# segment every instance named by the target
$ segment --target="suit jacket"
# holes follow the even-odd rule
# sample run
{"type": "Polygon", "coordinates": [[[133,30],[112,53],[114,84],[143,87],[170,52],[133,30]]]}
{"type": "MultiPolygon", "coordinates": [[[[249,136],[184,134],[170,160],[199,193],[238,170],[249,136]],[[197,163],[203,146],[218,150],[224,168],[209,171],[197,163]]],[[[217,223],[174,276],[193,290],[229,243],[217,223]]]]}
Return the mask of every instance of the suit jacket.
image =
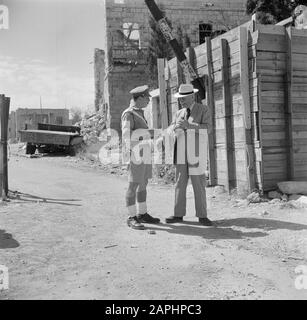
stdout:
{"type": "MultiPolygon", "coordinates": [[[[194,129],[182,130],[178,130],[174,131],[174,128],[180,119],[187,119],[187,109],[183,108],[176,112],[175,116],[169,130],[172,134],[174,140],[173,155],[173,163],[177,165],[187,163],[188,167],[189,175],[200,175],[205,174],[207,167],[208,146],[207,129],[193,130],[194,129]]],[[[208,128],[210,124],[210,116],[208,107],[198,103],[195,103],[191,109],[190,117],[188,119],[189,123],[205,124],[208,128]]]]}

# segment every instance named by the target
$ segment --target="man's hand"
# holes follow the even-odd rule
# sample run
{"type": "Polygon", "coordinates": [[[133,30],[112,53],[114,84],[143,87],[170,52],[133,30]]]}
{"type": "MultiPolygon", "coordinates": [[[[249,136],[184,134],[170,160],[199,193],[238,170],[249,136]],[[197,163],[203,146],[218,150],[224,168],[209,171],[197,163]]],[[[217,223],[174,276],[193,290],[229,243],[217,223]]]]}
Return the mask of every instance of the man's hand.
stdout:
{"type": "Polygon", "coordinates": [[[175,129],[179,129],[178,128],[185,130],[189,127],[189,122],[185,119],[180,119],[177,123],[175,127],[175,129]]]}

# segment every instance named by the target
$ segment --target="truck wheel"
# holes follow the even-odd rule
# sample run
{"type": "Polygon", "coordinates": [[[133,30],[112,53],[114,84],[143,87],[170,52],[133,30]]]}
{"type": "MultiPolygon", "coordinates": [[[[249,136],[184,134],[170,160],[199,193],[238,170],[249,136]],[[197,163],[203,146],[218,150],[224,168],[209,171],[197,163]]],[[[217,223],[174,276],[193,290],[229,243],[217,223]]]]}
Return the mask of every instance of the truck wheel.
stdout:
{"type": "Polygon", "coordinates": [[[36,145],[30,144],[32,143],[27,143],[26,148],[26,154],[34,155],[33,154],[35,153],[36,149],[36,145]]]}
{"type": "Polygon", "coordinates": [[[66,150],[69,151],[67,153],[71,156],[76,156],[76,150],[75,146],[68,146],[70,147],[66,150]]]}

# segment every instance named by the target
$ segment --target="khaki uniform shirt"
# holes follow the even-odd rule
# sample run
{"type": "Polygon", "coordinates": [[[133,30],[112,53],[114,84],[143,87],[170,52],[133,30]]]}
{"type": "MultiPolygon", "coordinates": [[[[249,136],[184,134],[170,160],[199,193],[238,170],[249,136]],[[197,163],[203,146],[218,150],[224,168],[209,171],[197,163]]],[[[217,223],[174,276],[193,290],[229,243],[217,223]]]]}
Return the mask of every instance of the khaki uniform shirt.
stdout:
{"type": "Polygon", "coordinates": [[[141,109],[135,108],[132,101],[129,107],[123,112],[121,120],[122,129],[123,145],[123,149],[124,157],[125,161],[129,161],[129,181],[142,183],[141,182],[152,177],[151,152],[150,133],[146,130],[148,130],[148,125],[146,120],[144,116],[144,111],[141,109]],[[139,163],[138,159],[145,159],[145,163],[143,162],[139,163]],[[132,150],[139,150],[139,154],[135,154],[137,153],[132,150]],[[141,146],[140,149],[136,149],[137,145],[141,146]],[[140,136],[142,137],[140,140],[140,136]]]}

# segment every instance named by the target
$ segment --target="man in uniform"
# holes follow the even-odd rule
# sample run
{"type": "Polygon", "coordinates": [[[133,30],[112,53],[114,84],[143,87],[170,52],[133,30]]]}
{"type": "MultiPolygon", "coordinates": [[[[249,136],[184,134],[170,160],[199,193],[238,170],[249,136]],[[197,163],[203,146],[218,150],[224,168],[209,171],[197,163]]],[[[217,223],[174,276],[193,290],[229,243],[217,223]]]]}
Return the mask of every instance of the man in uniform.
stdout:
{"type": "Polygon", "coordinates": [[[143,109],[148,105],[150,96],[148,86],[146,85],[135,88],[129,92],[132,96],[129,108],[124,111],[121,117],[123,150],[126,150],[126,154],[130,157],[129,166],[129,174],[128,178],[129,184],[126,196],[126,205],[128,213],[128,218],[127,222],[128,226],[134,229],[142,230],[145,229],[143,223],[149,223],[156,224],[160,222],[160,219],[150,216],[147,212],[147,206],[146,202],[147,194],[146,188],[148,183],[148,179],[152,177],[151,150],[151,138],[145,118],[143,109]],[[147,157],[144,156],[147,151],[147,157]]]}
{"type": "Polygon", "coordinates": [[[174,210],[174,215],[166,218],[166,223],[171,223],[182,222],[183,218],[186,214],[186,190],[189,178],[190,176],[194,192],[196,216],[198,217],[200,224],[207,226],[213,226],[212,222],[207,217],[206,194],[205,185],[206,187],[206,179],[205,172],[207,168],[207,163],[205,155],[207,151],[206,131],[202,129],[208,129],[209,125],[209,111],[207,107],[201,104],[195,102],[195,93],[199,91],[190,84],[182,84],[174,97],[179,99],[180,104],[182,108],[177,112],[169,129],[175,136],[174,153],[174,163],[176,167],[175,205],[174,210]],[[198,153],[198,159],[196,158],[198,153]]]}

